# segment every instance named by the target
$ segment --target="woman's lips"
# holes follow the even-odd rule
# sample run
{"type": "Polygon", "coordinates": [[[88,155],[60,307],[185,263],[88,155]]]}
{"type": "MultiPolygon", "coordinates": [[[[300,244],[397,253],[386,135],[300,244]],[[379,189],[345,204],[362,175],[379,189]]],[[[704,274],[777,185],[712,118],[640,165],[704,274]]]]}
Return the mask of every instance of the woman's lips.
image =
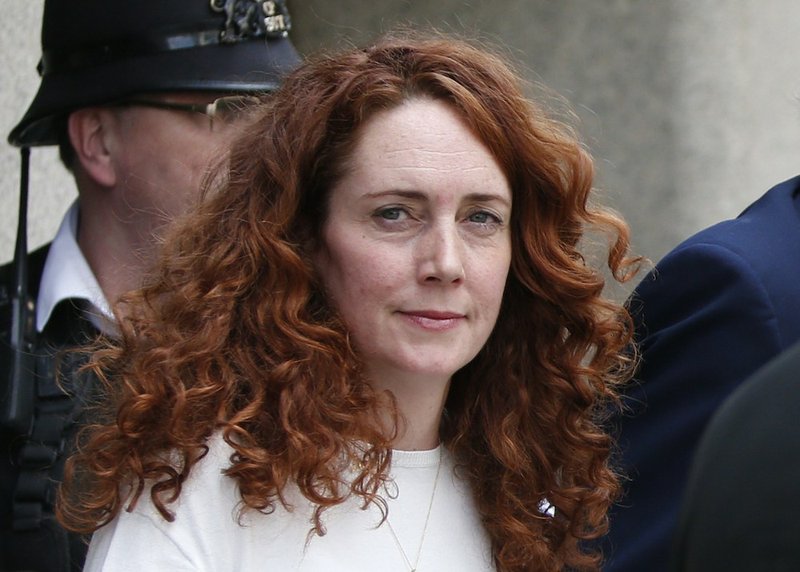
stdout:
{"type": "Polygon", "coordinates": [[[401,311],[399,312],[404,318],[423,329],[435,331],[445,331],[456,327],[467,317],[463,314],[449,311],[425,310],[416,310],[412,311],[401,311]]]}

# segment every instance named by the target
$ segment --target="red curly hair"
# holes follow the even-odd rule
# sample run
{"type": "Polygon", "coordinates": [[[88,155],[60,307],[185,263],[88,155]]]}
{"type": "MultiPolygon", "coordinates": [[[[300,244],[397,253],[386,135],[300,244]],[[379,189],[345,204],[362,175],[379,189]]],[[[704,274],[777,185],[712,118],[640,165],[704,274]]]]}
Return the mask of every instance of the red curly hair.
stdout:
{"type": "Polygon", "coordinates": [[[165,518],[211,434],[219,430],[235,451],[226,474],[236,480],[246,507],[266,511],[283,501],[282,491],[291,480],[317,508],[316,531],[323,534],[319,512],[355,494],[365,502],[375,499],[390,466],[392,437],[378,421],[385,411],[398,418],[392,397],[374,391],[364,378],[344,325],[327,302],[312,260],[326,212],[327,195],[348,166],[361,127],[378,111],[394,108],[412,97],[430,97],[451,105],[496,158],[512,189],[512,261],[499,319],[486,345],[471,362],[454,375],[441,424],[441,436],[471,487],[500,571],[598,569],[601,557],[581,542],[604,534],[607,510],[619,491],[618,479],[608,464],[611,442],[599,418],[633,368],[630,319],[624,307],[603,298],[604,273],[587,265],[579,245],[588,228],[601,229],[609,238],[607,263],[613,277],[622,282],[634,273],[638,260],[628,255],[628,228],[614,213],[590,205],[594,164],[571,130],[524,96],[521,80],[504,59],[465,42],[444,37],[388,36],[367,49],[317,57],[289,76],[234,145],[222,183],[172,232],[150,283],[127,300],[119,338],[97,352],[92,366],[107,387],[103,421],[87,428],[78,455],[70,461],[59,510],[66,526],[88,533],[134,505],[150,482],[152,500],[165,518]],[[341,459],[357,459],[363,469],[353,484],[342,484],[341,459]],[[545,516],[539,507],[545,499],[556,511],[545,516]]]}

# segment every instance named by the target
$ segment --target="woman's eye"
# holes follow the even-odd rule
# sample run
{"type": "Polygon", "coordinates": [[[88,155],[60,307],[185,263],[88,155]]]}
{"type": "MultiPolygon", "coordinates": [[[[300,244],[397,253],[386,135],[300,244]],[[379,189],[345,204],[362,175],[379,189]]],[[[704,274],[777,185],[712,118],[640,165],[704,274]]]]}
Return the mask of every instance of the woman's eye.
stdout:
{"type": "Polygon", "coordinates": [[[489,212],[483,211],[479,211],[468,215],[468,221],[480,224],[496,224],[501,222],[499,218],[495,215],[489,212]]]}
{"type": "Polygon", "coordinates": [[[384,208],[377,211],[376,216],[385,220],[398,220],[402,218],[405,213],[404,209],[397,207],[387,207],[389,208],[384,208]]]}

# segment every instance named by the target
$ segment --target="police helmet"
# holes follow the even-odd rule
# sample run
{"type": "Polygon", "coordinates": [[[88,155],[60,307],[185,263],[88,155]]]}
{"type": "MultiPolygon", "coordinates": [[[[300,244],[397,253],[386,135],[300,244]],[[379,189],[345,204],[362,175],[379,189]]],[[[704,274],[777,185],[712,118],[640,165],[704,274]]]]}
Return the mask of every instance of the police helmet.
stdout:
{"type": "Polygon", "coordinates": [[[41,37],[42,55],[38,68],[42,80],[38,92],[19,124],[9,134],[8,140],[13,145],[24,147],[57,144],[58,120],[77,108],[113,102],[134,94],[173,91],[197,91],[259,93],[275,89],[283,75],[297,65],[300,59],[288,36],[291,24],[285,0],[45,0],[41,37]]]}

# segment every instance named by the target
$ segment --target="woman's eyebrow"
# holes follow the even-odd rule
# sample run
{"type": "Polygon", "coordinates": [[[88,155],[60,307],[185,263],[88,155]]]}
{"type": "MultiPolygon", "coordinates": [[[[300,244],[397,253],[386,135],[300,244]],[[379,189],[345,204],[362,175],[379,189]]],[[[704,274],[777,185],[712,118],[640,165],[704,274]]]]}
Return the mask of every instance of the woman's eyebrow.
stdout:
{"type": "MultiPolygon", "coordinates": [[[[364,198],[378,198],[390,196],[396,196],[409,199],[420,200],[428,200],[428,194],[421,191],[393,189],[366,193],[364,198]]],[[[511,201],[503,195],[498,193],[471,193],[464,196],[462,200],[472,202],[485,202],[498,201],[510,207],[511,201]]]]}
{"type": "Polygon", "coordinates": [[[362,195],[366,198],[379,198],[389,196],[397,196],[410,199],[423,200],[428,199],[427,194],[421,191],[412,190],[390,189],[381,191],[371,192],[362,195]]]}
{"type": "Polygon", "coordinates": [[[510,207],[511,203],[510,199],[501,194],[489,193],[470,193],[465,196],[464,199],[473,202],[486,202],[497,201],[502,203],[508,207],[510,207]]]}

